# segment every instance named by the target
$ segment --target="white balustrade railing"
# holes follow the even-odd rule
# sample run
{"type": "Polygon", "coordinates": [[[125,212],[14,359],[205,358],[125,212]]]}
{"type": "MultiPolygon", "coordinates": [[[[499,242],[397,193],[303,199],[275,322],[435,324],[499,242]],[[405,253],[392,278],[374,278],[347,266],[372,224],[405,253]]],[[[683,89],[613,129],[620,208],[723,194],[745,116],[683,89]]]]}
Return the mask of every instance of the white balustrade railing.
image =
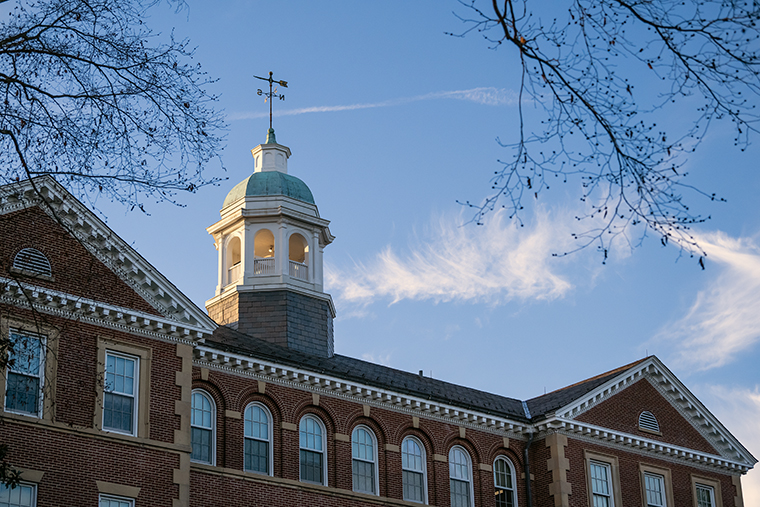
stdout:
{"type": "Polygon", "coordinates": [[[242,263],[238,262],[238,263],[232,266],[228,270],[228,280],[227,284],[231,284],[236,282],[242,278],[242,263]]]}
{"type": "Polygon", "coordinates": [[[254,275],[257,276],[267,275],[271,275],[275,274],[275,257],[269,257],[267,258],[258,258],[254,259],[254,275]]]}
{"type": "Polygon", "coordinates": [[[306,281],[308,281],[308,266],[305,264],[299,263],[295,261],[289,260],[289,275],[294,278],[306,281]]]}

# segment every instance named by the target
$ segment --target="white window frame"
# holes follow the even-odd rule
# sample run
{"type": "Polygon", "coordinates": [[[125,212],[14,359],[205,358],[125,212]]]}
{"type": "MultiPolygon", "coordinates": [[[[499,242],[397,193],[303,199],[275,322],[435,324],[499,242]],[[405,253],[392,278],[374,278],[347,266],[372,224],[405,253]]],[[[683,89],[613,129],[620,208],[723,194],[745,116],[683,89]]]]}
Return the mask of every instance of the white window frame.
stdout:
{"type": "Polygon", "coordinates": [[[192,428],[196,428],[206,430],[211,432],[210,459],[209,461],[204,461],[190,458],[192,462],[207,464],[214,466],[215,464],[216,452],[216,424],[217,412],[214,398],[206,390],[197,388],[192,390],[191,397],[191,447],[192,445],[192,428]],[[193,424],[193,416],[192,399],[198,393],[209,401],[211,412],[211,427],[209,428],[197,424],[193,424]]]}
{"type": "Polygon", "coordinates": [[[452,465],[456,466],[455,462],[452,459],[456,451],[461,451],[465,459],[465,465],[469,475],[469,479],[465,481],[469,483],[469,507],[474,507],[474,494],[473,475],[472,460],[468,451],[463,447],[459,445],[455,445],[450,449],[448,454],[449,472],[450,498],[451,500],[452,490],[451,485],[452,481],[465,482],[462,478],[454,476],[452,476],[452,465]]]}
{"type": "MultiPolygon", "coordinates": [[[[134,436],[138,435],[138,425],[139,421],[138,414],[139,410],[140,370],[140,357],[111,350],[106,349],[105,354],[105,358],[103,382],[103,406],[101,424],[102,431],[134,436]],[[133,385],[133,392],[132,396],[133,400],[132,428],[132,432],[121,430],[117,428],[106,428],[104,423],[105,419],[105,402],[106,394],[114,392],[106,390],[106,386],[108,371],[108,356],[119,357],[135,362],[133,385]]],[[[130,396],[123,393],[114,393],[120,396],[130,396]]]]}
{"type": "MultiPolygon", "coordinates": [[[[31,493],[31,502],[30,507],[36,507],[37,503],[37,484],[35,483],[25,482],[23,481],[18,484],[21,486],[31,488],[32,492],[31,493]]],[[[10,490],[4,485],[0,484],[0,489],[4,488],[10,490]]],[[[11,507],[15,507],[21,504],[11,504],[11,507]]]]}
{"type": "Polygon", "coordinates": [[[607,498],[609,507],[615,507],[615,502],[614,485],[612,473],[612,467],[610,463],[591,459],[588,463],[588,469],[590,489],[590,495],[593,503],[596,496],[607,498]],[[594,486],[594,479],[591,469],[594,466],[604,469],[606,473],[606,484],[608,493],[606,494],[594,491],[593,484],[594,486]]]}
{"type": "MultiPolygon", "coordinates": [[[[403,439],[401,448],[402,458],[402,477],[403,475],[403,471],[420,474],[422,475],[423,491],[423,497],[422,504],[427,504],[428,495],[427,474],[427,466],[426,451],[425,447],[417,437],[409,435],[403,439]],[[418,470],[410,468],[404,468],[403,463],[404,443],[407,441],[411,441],[418,445],[421,451],[421,456],[422,470],[418,470]]],[[[417,503],[421,503],[414,500],[403,498],[406,501],[417,503]]],[[[403,478],[402,480],[402,496],[403,494],[403,478]]]]}
{"type": "Polygon", "coordinates": [[[668,507],[668,501],[666,488],[665,477],[656,473],[646,472],[643,474],[644,480],[644,485],[645,497],[644,499],[647,507],[668,507]],[[659,482],[661,489],[662,503],[658,505],[659,504],[650,503],[649,498],[649,490],[647,487],[647,479],[659,482]]]}
{"type": "Polygon", "coordinates": [[[328,457],[327,452],[327,434],[325,426],[321,419],[317,416],[313,414],[308,414],[303,416],[299,422],[298,430],[299,434],[299,481],[306,483],[328,486],[328,468],[327,461],[328,457]],[[317,453],[321,452],[322,456],[322,467],[323,481],[322,483],[311,481],[301,479],[301,473],[300,450],[303,450],[317,453]],[[308,419],[315,420],[321,431],[322,451],[320,451],[306,447],[302,447],[300,444],[301,425],[308,419]]]}
{"type": "Polygon", "coordinates": [[[34,339],[38,340],[40,345],[38,373],[36,376],[20,371],[15,371],[11,365],[6,366],[5,392],[3,394],[3,410],[7,412],[31,417],[42,418],[44,403],[44,387],[47,350],[47,337],[41,334],[20,330],[16,328],[10,328],[8,334],[9,341],[13,334],[29,339],[34,339]],[[33,413],[14,409],[10,409],[6,407],[8,388],[8,373],[12,373],[20,376],[39,378],[37,411],[33,413]]]}
{"type": "Polygon", "coordinates": [[[517,478],[515,469],[513,463],[508,457],[501,455],[494,460],[493,467],[494,489],[507,492],[511,492],[512,498],[512,503],[514,507],[518,507],[517,488],[517,478]],[[496,465],[498,461],[504,462],[506,465],[511,475],[512,483],[512,490],[502,487],[497,484],[496,471],[496,465]]]}
{"type": "Polygon", "coordinates": [[[723,507],[723,503],[721,487],[721,483],[714,478],[710,478],[697,475],[691,475],[691,481],[693,501],[693,507],[699,507],[698,496],[699,489],[710,490],[710,495],[711,507],[723,507]]]}
{"type": "MultiPolygon", "coordinates": [[[[250,402],[245,408],[243,413],[244,429],[243,452],[244,463],[243,466],[244,471],[263,475],[262,473],[254,470],[245,469],[245,441],[249,439],[252,440],[261,441],[259,438],[249,437],[245,435],[245,428],[246,414],[249,408],[256,407],[262,410],[267,418],[267,442],[268,461],[267,465],[268,471],[266,475],[273,476],[273,418],[271,413],[265,405],[259,402],[250,402]]],[[[299,478],[300,476],[300,455],[299,457],[299,478]]],[[[299,429],[299,443],[300,441],[300,427],[299,429]]]]}
{"type": "Polygon", "coordinates": [[[354,492],[379,496],[378,447],[376,435],[372,429],[365,425],[357,425],[351,432],[352,464],[352,488],[354,492]],[[374,491],[370,492],[353,489],[354,478],[353,477],[353,461],[358,461],[372,464],[373,469],[374,491]],[[368,460],[354,457],[354,435],[361,430],[366,431],[370,436],[372,443],[373,460],[368,460]]]}
{"type": "Polygon", "coordinates": [[[121,502],[126,502],[129,507],[135,507],[135,498],[124,497],[108,494],[100,494],[98,500],[98,506],[100,506],[103,500],[113,500],[121,502]]]}
{"type": "MultiPolygon", "coordinates": [[[[715,492],[714,488],[705,484],[697,483],[695,486],[696,493],[698,494],[700,490],[703,490],[709,492],[710,500],[710,505],[706,507],[716,507],[715,492]]],[[[697,502],[697,507],[701,507],[699,504],[699,500],[700,499],[696,498],[697,502]]]]}

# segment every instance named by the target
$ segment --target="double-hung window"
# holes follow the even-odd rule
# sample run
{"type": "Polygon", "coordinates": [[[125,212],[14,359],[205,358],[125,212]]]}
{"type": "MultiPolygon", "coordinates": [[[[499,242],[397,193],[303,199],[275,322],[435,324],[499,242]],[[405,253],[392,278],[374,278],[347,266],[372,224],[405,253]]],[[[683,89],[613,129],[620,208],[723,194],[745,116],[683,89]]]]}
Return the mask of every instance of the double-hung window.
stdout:
{"type": "Polygon", "coordinates": [[[502,456],[495,460],[493,469],[496,505],[496,507],[515,507],[517,504],[516,500],[515,481],[514,483],[515,473],[511,461],[502,456]]]}
{"type": "Polygon", "coordinates": [[[696,484],[696,493],[697,507],[715,507],[715,495],[714,490],[712,487],[700,484],[696,484]]]}
{"type": "Polygon", "coordinates": [[[100,495],[99,500],[99,507],[135,507],[134,499],[114,496],[110,495],[100,495]]]}
{"type": "Polygon", "coordinates": [[[401,446],[402,464],[403,500],[421,503],[426,503],[425,489],[426,483],[425,477],[426,471],[426,460],[423,446],[417,438],[409,436],[404,439],[401,446]]]}
{"type": "Polygon", "coordinates": [[[204,391],[195,389],[192,393],[191,406],[191,440],[192,446],[191,459],[194,461],[214,465],[214,445],[215,441],[214,434],[214,425],[216,416],[214,403],[210,395],[204,391]]]}
{"type": "Polygon", "coordinates": [[[270,452],[271,435],[270,433],[271,427],[269,411],[261,405],[257,403],[252,403],[246,407],[244,414],[244,470],[271,475],[270,452]]]}
{"type": "Polygon", "coordinates": [[[449,453],[450,489],[451,507],[470,507],[473,505],[472,494],[472,485],[470,459],[466,451],[458,446],[454,446],[449,453]]]}
{"type": "Polygon", "coordinates": [[[107,351],[105,357],[106,364],[104,388],[103,409],[103,429],[132,435],[136,435],[139,370],[139,358],[118,353],[107,351]]]}
{"type": "Polygon", "coordinates": [[[42,393],[44,378],[44,358],[45,340],[43,336],[11,329],[10,334],[10,351],[8,357],[5,398],[4,408],[8,411],[40,417],[42,408],[42,393]]]}
{"type": "Polygon", "coordinates": [[[614,503],[612,491],[612,481],[610,464],[596,461],[589,461],[589,473],[593,503],[593,507],[613,507],[614,503]]]}
{"type": "Polygon", "coordinates": [[[364,493],[374,494],[378,493],[377,485],[376,448],[376,442],[374,434],[369,428],[362,426],[357,426],[352,433],[352,465],[353,491],[364,493]]]}
{"type": "Polygon", "coordinates": [[[665,485],[664,477],[661,475],[646,473],[644,475],[644,486],[646,497],[647,507],[667,507],[665,485]]]}
{"type": "Polygon", "coordinates": [[[306,482],[327,485],[326,470],[326,452],[325,431],[321,422],[314,416],[307,415],[301,419],[299,427],[300,459],[300,480],[306,482]]]}
{"type": "Polygon", "coordinates": [[[34,484],[21,483],[12,489],[4,484],[0,484],[0,506],[5,507],[36,507],[36,485],[34,484]]]}

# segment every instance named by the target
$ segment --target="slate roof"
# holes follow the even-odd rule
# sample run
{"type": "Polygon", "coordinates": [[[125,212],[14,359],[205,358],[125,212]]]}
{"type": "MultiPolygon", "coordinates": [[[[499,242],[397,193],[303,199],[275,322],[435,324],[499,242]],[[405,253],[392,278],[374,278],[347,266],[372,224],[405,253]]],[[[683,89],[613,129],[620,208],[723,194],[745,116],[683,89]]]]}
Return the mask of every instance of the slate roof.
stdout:
{"type": "Polygon", "coordinates": [[[529,411],[534,420],[538,418],[545,417],[560,408],[582,397],[617,376],[638,364],[647,360],[650,357],[647,357],[629,364],[601,374],[543,395],[530,399],[526,401],[529,411]]]}
{"type": "Polygon", "coordinates": [[[251,337],[227,327],[221,326],[204,342],[207,346],[234,353],[269,359],[285,365],[303,368],[314,372],[400,393],[411,395],[436,402],[449,404],[466,409],[528,423],[520,400],[497,395],[400,370],[337,354],[330,358],[324,358],[306,354],[251,337]]]}
{"type": "Polygon", "coordinates": [[[504,417],[521,422],[534,422],[545,417],[561,407],[581,397],[647,358],[635,362],[527,401],[531,419],[527,418],[521,400],[494,394],[337,354],[330,358],[325,358],[307,354],[263,341],[221,325],[211,337],[206,339],[205,345],[227,352],[267,359],[289,366],[301,368],[317,373],[417,397],[495,416],[504,417]]]}

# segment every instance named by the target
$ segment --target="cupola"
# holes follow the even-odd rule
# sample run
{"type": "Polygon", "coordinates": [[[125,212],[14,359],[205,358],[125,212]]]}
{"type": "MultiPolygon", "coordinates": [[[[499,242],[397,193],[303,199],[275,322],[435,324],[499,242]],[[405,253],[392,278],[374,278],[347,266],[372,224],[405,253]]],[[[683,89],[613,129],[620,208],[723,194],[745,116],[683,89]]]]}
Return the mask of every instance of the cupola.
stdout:
{"type": "Polygon", "coordinates": [[[276,142],[274,131],[270,127],[266,143],[258,145],[252,150],[254,170],[252,174],[232,188],[224,200],[219,221],[207,229],[214,239],[218,254],[218,281],[214,297],[205,303],[209,314],[217,323],[235,328],[244,333],[305,352],[326,356],[332,355],[332,323],[335,313],[331,297],[323,292],[323,249],[334,240],[328,228],[329,222],[320,217],[313,195],[307,185],[297,177],[288,174],[288,160],[291,155],[290,149],[276,142]],[[325,321],[316,322],[308,315],[325,315],[325,321]],[[282,321],[275,317],[278,312],[285,312],[282,321]],[[266,319],[260,319],[263,312],[271,312],[266,319]]]}

